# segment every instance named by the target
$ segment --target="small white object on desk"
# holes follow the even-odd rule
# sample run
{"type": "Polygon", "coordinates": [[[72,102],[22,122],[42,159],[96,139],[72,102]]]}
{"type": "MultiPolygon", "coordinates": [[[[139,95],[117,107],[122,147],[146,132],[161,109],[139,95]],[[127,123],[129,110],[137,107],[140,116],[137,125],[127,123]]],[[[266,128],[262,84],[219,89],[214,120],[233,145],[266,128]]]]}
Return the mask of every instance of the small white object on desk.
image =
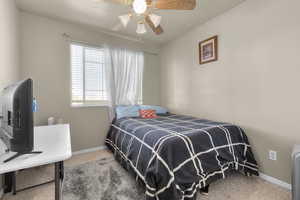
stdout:
{"type": "Polygon", "coordinates": [[[48,125],[54,125],[55,123],[55,118],[53,117],[49,117],[48,120],[48,125]]]}
{"type": "MultiPolygon", "coordinates": [[[[0,158],[0,174],[4,174],[13,173],[19,170],[40,166],[50,164],[55,164],[55,199],[58,200],[60,199],[61,188],[61,184],[63,177],[63,161],[70,159],[72,155],[70,133],[70,128],[68,124],[64,124],[60,125],[46,126],[34,127],[34,151],[42,151],[41,154],[28,155],[24,155],[17,158],[6,163],[2,162],[14,153],[9,153],[3,154],[1,151],[0,158]]],[[[2,149],[4,144],[0,145],[0,149],[2,149]]],[[[16,189],[14,184],[14,193],[16,193],[16,189]]]]}

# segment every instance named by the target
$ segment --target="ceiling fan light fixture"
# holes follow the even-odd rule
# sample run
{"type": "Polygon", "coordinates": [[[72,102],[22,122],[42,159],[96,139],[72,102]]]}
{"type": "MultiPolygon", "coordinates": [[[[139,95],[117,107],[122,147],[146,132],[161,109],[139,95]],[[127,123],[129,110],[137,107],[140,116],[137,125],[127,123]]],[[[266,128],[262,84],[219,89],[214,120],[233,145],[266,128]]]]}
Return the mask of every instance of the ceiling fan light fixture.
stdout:
{"type": "Polygon", "coordinates": [[[137,24],[137,28],[136,33],[141,34],[143,34],[147,32],[146,28],[144,23],[141,22],[137,24]]]}
{"type": "Polygon", "coordinates": [[[154,14],[150,14],[149,17],[153,24],[154,24],[155,28],[156,28],[160,25],[162,17],[158,15],[154,14]]]}
{"type": "Polygon", "coordinates": [[[121,22],[124,27],[128,27],[127,26],[130,20],[131,16],[130,14],[125,14],[127,15],[123,15],[119,16],[119,18],[121,22]]]}
{"type": "Polygon", "coordinates": [[[142,13],[146,12],[147,8],[147,5],[146,0],[134,0],[132,6],[133,6],[133,10],[138,14],[144,14],[142,13]]]}

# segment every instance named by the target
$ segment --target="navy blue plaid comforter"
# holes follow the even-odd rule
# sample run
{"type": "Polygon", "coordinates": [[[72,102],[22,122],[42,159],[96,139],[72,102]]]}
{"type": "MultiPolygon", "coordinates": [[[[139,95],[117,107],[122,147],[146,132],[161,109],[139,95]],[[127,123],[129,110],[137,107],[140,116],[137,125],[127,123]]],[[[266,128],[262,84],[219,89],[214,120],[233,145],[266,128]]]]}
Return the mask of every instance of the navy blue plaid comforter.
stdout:
{"type": "Polygon", "coordinates": [[[113,152],[117,160],[127,169],[135,174],[137,178],[143,182],[146,187],[146,200],[169,200],[196,199],[198,189],[206,186],[217,179],[225,178],[231,171],[240,171],[249,174],[258,175],[258,167],[250,147],[247,137],[241,128],[232,124],[216,122],[187,116],[175,115],[170,114],[153,119],[129,118],[124,118],[117,120],[113,123],[107,136],[106,143],[113,152]]]}

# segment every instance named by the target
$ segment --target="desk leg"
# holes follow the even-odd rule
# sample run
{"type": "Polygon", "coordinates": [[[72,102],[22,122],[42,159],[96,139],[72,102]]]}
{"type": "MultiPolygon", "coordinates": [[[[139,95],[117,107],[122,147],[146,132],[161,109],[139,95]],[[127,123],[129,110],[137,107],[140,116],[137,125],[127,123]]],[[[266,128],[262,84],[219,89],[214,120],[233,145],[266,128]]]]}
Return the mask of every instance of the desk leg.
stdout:
{"type": "Polygon", "coordinates": [[[12,194],[15,195],[16,195],[17,192],[16,187],[16,183],[17,185],[16,180],[16,172],[13,172],[12,179],[12,194]]]}
{"type": "Polygon", "coordinates": [[[64,164],[62,160],[61,162],[59,162],[55,163],[55,200],[61,200],[61,189],[62,183],[64,176],[64,164]]]}

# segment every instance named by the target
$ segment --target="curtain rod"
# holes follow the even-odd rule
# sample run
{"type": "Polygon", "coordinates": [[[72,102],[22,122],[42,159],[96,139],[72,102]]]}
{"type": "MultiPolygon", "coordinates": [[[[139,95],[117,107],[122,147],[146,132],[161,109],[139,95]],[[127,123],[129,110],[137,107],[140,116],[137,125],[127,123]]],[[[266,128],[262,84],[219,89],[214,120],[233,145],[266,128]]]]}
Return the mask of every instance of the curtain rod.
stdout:
{"type": "MultiPolygon", "coordinates": [[[[63,33],[62,36],[68,41],[76,43],[84,44],[89,46],[98,47],[103,47],[103,45],[97,44],[93,44],[89,42],[75,39],[68,34],[67,33],[63,33]]],[[[147,54],[154,55],[158,55],[158,53],[150,52],[151,51],[140,50],[147,54]]],[[[128,48],[126,49],[130,49],[132,48],[128,48]]],[[[138,49],[134,49],[132,50],[136,50],[138,49]]]]}

